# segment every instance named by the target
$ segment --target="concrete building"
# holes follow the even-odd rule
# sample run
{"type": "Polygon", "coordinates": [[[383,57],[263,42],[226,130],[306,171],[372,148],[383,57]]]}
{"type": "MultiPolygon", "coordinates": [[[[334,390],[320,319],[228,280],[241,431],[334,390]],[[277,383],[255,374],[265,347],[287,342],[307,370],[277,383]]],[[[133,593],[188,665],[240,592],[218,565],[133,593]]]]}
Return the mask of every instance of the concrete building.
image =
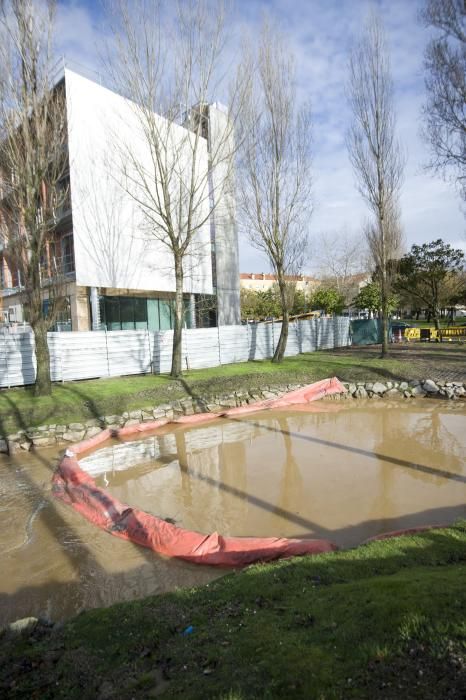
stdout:
{"type": "MultiPolygon", "coordinates": [[[[58,261],[67,281],[64,290],[68,309],[58,323],[58,330],[135,329],[165,330],[172,327],[175,280],[172,260],[168,248],[151,234],[141,209],[126,187],[128,175],[122,166],[125,149],[130,149],[149,172],[151,156],[133,103],[101,85],[66,68],[63,76],[66,92],[69,171],[62,185],[70,193],[66,203],[58,213],[54,240],[48,245],[44,262],[44,271],[50,268],[50,260],[58,261]]],[[[207,219],[195,236],[184,265],[185,326],[233,325],[240,323],[238,244],[233,185],[228,190],[216,187],[216,178],[222,176],[209,166],[209,152],[215,145],[216,135],[228,116],[221,104],[203,106],[206,127],[198,153],[200,171],[204,170],[209,189],[198,212],[207,219]],[[209,216],[212,204],[214,213],[209,216]]],[[[0,274],[3,321],[20,323],[23,319],[19,295],[21,280],[8,261],[8,242],[4,241],[0,251],[0,274]]],[[[161,116],[155,116],[162,129],[166,128],[174,152],[186,139],[189,128],[189,111],[184,125],[170,124],[161,116]]],[[[44,283],[44,310],[47,306],[47,287],[44,283]]],[[[189,164],[189,153],[186,157],[186,168],[189,164]]]]}

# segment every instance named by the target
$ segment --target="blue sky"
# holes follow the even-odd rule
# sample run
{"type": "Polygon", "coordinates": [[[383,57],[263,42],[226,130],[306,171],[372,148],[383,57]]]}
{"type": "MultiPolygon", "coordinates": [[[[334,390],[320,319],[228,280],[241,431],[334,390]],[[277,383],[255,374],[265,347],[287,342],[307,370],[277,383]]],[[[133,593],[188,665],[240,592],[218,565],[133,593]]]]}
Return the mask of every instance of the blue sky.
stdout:
{"type": "MultiPolygon", "coordinates": [[[[398,133],[407,153],[407,164],[401,201],[402,221],[407,246],[441,237],[457,247],[466,248],[466,222],[459,198],[452,184],[426,172],[424,168],[430,153],[420,134],[421,124],[420,112],[424,97],[423,52],[430,33],[417,20],[422,2],[417,0],[380,0],[376,3],[365,0],[237,0],[228,30],[231,53],[245,32],[256,33],[264,9],[274,19],[287,36],[295,56],[299,99],[310,100],[314,116],[314,210],[310,225],[311,246],[307,270],[313,271],[313,257],[323,232],[333,233],[346,229],[357,235],[368,215],[365,205],[357,191],[345,146],[345,133],[349,118],[345,94],[346,69],[349,47],[362,26],[371,6],[377,8],[384,22],[391,55],[398,123],[398,133]]],[[[105,25],[97,1],[60,0],[57,21],[58,50],[70,60],[78,61],[90,68],[99,68],[99,51],[105,36],[105,25]]],[[[269,269],[264,257],[242,240],[240,244],[241,270],[262,272],[269,269]]]]}

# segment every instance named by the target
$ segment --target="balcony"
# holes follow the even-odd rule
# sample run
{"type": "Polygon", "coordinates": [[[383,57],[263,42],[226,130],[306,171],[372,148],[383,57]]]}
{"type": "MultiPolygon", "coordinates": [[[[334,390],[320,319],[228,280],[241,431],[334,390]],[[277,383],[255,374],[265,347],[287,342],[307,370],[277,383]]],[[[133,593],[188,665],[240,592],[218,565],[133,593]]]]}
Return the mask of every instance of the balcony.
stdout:
{"type": "Polygon", "coordinates": [[[50,284],[64,277],[68,280],[74,279],[75,267],[74,254],[71,252],[60,257],[54,257],[50,262],[50,266],[45,262],[41,264],[40,268],[42,285],[50,284]]]}

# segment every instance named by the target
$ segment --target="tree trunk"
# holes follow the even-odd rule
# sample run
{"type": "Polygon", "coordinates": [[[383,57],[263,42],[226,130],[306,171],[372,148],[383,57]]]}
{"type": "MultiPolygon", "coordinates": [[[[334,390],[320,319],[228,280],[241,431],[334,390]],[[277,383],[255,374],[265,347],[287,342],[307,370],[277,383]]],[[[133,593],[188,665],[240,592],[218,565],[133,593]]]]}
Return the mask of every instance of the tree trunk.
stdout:
{"type": "Polygon", "coordinates": [[[47,340],[47,329],[44,324],[40,323],[33,327],[33,331],[35,340],[35,350],[37,366],[37,370],[34,391],[34,396],[46,396],[51,395],[52,389],[50,374],[50,358],[47,340]]]}
{"type": "Polygon", "coordinates": [[[182,337],[183,315],[183,273],[182,260],[175,257],[175,279],[176,283],[175,300],[175,311],[172,356],[172,362],[170,375],[175,378],[180,376],[182,372],[182,337]]]}
{"type": "Polygon", "coordinates": [[[286,288],[285,281],[279,273],[279,278],[278,280],[282,310],[282,326],[278,343],[273,357],[271,362],[278,363],[282,362],[286,348],[288,335],[289,323],[289,317],[288,302],[286,292],[286,288]]]}
{"type": "Polygon", "coordinates": [[[388,302],[385,279],[384,281],[383,279],[381,292],[382,312],[382,346],[381,357],[384,358],[388,357],[389,353],[389,347],[388,343],[389,333],[388,302]]]}
{"type": "Polygon", "coordinates": [[[436,309],[433,313],[433,318],[435,327],[437,331],[440,329],[440,323],[437,310],[436,309]]]}

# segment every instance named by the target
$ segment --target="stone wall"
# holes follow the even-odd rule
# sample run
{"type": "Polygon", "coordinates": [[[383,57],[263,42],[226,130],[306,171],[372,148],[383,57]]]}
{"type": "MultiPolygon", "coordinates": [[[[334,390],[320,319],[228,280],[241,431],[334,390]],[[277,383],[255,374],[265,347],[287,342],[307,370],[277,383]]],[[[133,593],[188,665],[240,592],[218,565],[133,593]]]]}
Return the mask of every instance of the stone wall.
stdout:
{"type": "MultiPolygon", "coordinates": [[[[200,398],[186,398],[153,407],[147,407],[118,415],[102,416],[80,422],[76,422],[65,425],[53,424],[31,428],[0,438],[0,452],[11,454],[19,450],[26,450],[63,445],[80,441],[98,434],[102,428],[117,429],[121,427],[166,418],[170,420],[179,416],[207,412],[220,412],[224,409],[250,404],[263,399],[275,398],[306,385],[277,385],[237,392],[228,395],[200,398]]],[[[360,399],[381,399],[430,397],[451,400],[466,400],[466,384],[459,382],[447,382],[429,380],[404,382],[388,381],[343,383],[348,392],[331,396],[325,400],[360,399]]]]}

